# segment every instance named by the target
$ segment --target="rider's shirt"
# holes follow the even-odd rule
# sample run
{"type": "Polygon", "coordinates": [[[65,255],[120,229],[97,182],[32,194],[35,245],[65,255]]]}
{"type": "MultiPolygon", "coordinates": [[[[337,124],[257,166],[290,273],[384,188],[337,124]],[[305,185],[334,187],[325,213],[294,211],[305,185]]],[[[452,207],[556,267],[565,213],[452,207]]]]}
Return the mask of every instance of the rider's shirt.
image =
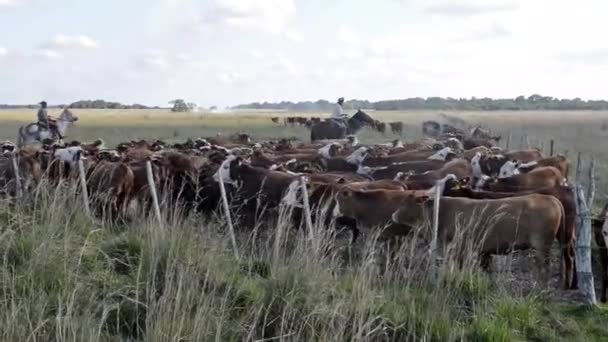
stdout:
{"type": "Polygon", "coordinates": [[[332,119],[337,119],[341,120],[344,119],[345,116],[343,110],[343,108],[338,102],[335,107],[331,116],[332,119]]]}
{"type": "Polygon", "coordinates": [[[37,114],[38,118],[38,122],[43,124],[48,125],[48,114],[46,109],[44,108],[40,108],[37,114]]]}

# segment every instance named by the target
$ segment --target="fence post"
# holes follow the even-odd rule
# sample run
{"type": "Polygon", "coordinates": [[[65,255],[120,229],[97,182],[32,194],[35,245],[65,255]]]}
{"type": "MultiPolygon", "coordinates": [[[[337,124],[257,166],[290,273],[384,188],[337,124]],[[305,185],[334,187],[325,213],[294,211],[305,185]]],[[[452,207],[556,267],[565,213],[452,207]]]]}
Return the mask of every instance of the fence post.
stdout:
{"type": "Polygon", "coordinates": [[[13,153],[11,157],[12,165],[14,173],[15,179],[16,194],[17,198],[21,198],[23,189],[22,188],[22,184],[19,170],[18,165],[17,157],[17,153],[13,153]]]}
{"type": "Polygon", "coordinates": [[[82,194],[84,204],[85,208],[85,213],[89,218],[90,216],[90,208],[88,192],[86,179],[85,174],[84,165],[82,159],[79,159],[78,162],[79,175],[82,194]]]}
{"type": "Polygon", "coordinates": [[[528,135],[527,134],[525,135],[526,149],[530,149],[530,143],[528,135]]]}
{"type": "Polygon", "coordinates": [[[593,210],[595,191],[595,185],[596,187],[595,180],[595,159],[596,158],[592,157],[589,172],[589,180],[588,193],[589,197],[587,203],[587,204],[589,211],[593,210]]]}
{"type": "Polygon", "coordinates": [[[146,169],[148,185],[150,189],[156,218],[162,230],[162,219],[159,204],[156,186],[155,185],[152,167],[150,161],[146,161],[146,169]]]}
{"type": "Polygon", "coordinates": [[[554,141],[552,138],[550,141],[550,156],[553,156],[554,154],[554,141]]]}
{"type": "Polygon", "coordinates": [[[306,179],[303,175],[300,179],[300,183],[302,190],[303,202],[305,218],[309,236],[312,245],[314,250],[317,251],[317,242],[315,238],[314,229],[312,221],[308,194],[306,184],[306,179]]]}
{"type": "Polygon", "coordinates": [[[583,189],[580,184],[576,184],[574,189],[576,209],[577,214],[576,219],[576,241],[575,256],[579,288],[584,298],[584,304],[589,305],[595,305],[597,302],[595,292],[591,260],[591,221],[590,212],[587,206],[583,189]]]}
{"type": "Polygon", "coordinates": [[[581,176],[581,152],[578,152],[577,155],[577,160],[575,178],[575,183],[578,184],[581,176]]]}
{"type": "Polygon", "coordinates": [[[506,145],[506,150],[508,151],[510,147],[512,137],[512,133],[513,132],[509,131],[509,134],[507,138],[506,145]]]}
{"type": "Polygon", "coordinates": [[[429,252],[429,254],[431,265],[431,281],[436,285],[438,277],[438,272],[436,263],[437,259],[437,253],[439,217],[440,202],[441,196],[441,191],[443,187],[439,185],[441,181],[436,183],[434,197],[433,219],[432,236],[429,252]]]}
{"type": "Polygon", "coordinates": [[[223,180],[223,171],[224,165],[228,160],[223,162],[218,170],[220,193],[221,194],[223,207],[227,222],[229,230],[232,245],[234,254],[236,259],[239,259],[239,255],[235,236],[234,229],[227,198],[225,187],[223,180]]]}

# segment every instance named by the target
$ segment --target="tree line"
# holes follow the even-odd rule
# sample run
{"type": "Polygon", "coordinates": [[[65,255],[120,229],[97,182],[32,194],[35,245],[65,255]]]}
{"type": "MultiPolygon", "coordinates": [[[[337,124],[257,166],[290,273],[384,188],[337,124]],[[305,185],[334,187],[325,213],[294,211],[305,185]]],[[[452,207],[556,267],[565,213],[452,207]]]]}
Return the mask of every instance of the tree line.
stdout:
{"type": "MultiPolygon", "coordinates": [[[[345,103],[345,108],[361,108],[377,110],[477,110],[491,111],[500,110],[608,110],[608,101],[602,100],[583,100],[579,98],[569,99],[560,99],[535,94],[528,97],[522,96],[510,99],[474,98],[446,98],[438,97],[398,99],[373,102],[366,100],[350,100],[345,103]]],[[[261,103],[257,102],[235,106],[234,109],[253,109],[276,110],[305,111],[331,111],[336,103],[324,100],[316,101],[293,102],[285,101],[274,103],[265,102],[261,103]]]]}

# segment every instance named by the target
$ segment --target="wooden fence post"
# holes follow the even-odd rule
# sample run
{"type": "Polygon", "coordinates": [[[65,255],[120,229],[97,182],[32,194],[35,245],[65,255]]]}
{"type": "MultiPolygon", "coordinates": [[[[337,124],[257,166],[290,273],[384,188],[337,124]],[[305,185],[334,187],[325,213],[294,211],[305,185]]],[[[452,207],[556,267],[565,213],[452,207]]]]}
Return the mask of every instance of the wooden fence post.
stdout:
{"type": "Polygon", "coordinates": [[[554,154],[554,141],[552,138],[550,141],[550,156],[553,156],[554,154]]]}
{"type": "Polygon", "coordinates": [[[317,251],[318,246],[317,242],[315,238],[314,229],[311,216],[311,212],[308,195],[306,184],[306,179],[302,176],[300,179],[300,184],[302,189],[303,203],[305,218],[309,236],[312,245],[314,250],[317,251]]]}
{"type": "Polygon", "coordinates": [[[509,134],[507,138],[506,145],[506,150],[508,151],[510,147],[512,137],[512,133],[513,132],[509,131],[509,134]]]}
{"type": "Polygon", "coordinates": [[[232,245],[234,254],[236,259],[240,258],[239,256],[233,224],[231,216],[224,183],[223,180],[223,176],[222,171],[223,173],[224,164],[228,161],[224,161],[218,170],[218,174],[219,178],[218,182],[219,184],[223,207],[227,222],[232,245]]]}
{"type": "Polygon", "coordinates": [[[575,183],[578,184],[581,176],[581,152],[578,152],[577,155],[577,160],[575,178],[575,183]]]}
{"type": "Polygon", "coordinates": [[[431,280],[433,284],[437,283],[438,276],[437,263],[437,253],[439,217],[440,202],[441,196],[441,191],[443,187],[440,184],[441,181],[436,183],[434,196],[433,221],[432,234],[432,238],[429,250],[429,254],[431,265],[431,280]]]}
{"type": "Polygon", "coordinates": [[[584,304],[589,305],[595,305],[597,302],[595,292],[591,259],[591,237],[592,233],[590,212],[587,206],[584,194],[584,190],[580,184],[576,184],[574,191],[577,216],[576,217],[576,241],[575,256],[579,289],[584,296],[584,304]]]}
{"type": "Polygon", "coordinates": [[[85,214],[89,217],[91,216],[90,209],[89,199],[87,185],[85,174],[84,165],[82,159],[79,159],[78,162],[79,175],[82,194],[84,204],[85,208],[85,214]]]}
{"type": "Polygon", "coordinates": [[[148,185],[151,193],[155,215],[159,225],[162,230],[162,219],[159,204],[156,186],[155,185],[152,167],[150,161],[146,161],[146,169],[148,185]]]}
{"type": "Polygon", "coordinates": [[[593,157],[592,156],[589,172],[588,199],[587,205],[589,210],[589,211],[593,211],[595,192],[595,158],[593,157]]]}
{"type": "Polygon", "coordinates": [[[18,166],[17,155],[16,153],[13,153],[11,157],[12,165],[14,173],[15,179],[16,194],[17,198],[21,198],[23,193],[21,192],[23,191],[21,179],[19,170],[18,166]]]}

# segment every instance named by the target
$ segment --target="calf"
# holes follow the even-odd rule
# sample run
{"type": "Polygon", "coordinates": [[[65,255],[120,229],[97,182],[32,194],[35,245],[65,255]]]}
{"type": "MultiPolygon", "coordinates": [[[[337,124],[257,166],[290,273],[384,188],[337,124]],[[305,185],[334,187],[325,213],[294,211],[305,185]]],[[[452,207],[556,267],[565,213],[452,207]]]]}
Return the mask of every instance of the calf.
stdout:
{"type": "MultiPolygon", "coordinates": [[[[451,245],[456,248],[457,258],[461,259],[468,248],[479,248],[477,252],[481,257],[481,263],[484,268],[489,269],[491,255],[508,253],[513,250],[532,248],[537,252],[536,259],[543,283],[547,285],[549,273],[551,245],[563,221],[564,210],[561,204],[555,197],[537,194],[493,200],[479,200],[445,197],[440,199],[438,242],[441,251],[451,245]]],[[[408,227],[418,227],[432,221],[433,201],[426,196],[408,196],[402,203],[399,209],[392,216],[393,222],[408,227]]],[[[422,236],[430,242],[430,229],[422,228],[422,236]]]]}

